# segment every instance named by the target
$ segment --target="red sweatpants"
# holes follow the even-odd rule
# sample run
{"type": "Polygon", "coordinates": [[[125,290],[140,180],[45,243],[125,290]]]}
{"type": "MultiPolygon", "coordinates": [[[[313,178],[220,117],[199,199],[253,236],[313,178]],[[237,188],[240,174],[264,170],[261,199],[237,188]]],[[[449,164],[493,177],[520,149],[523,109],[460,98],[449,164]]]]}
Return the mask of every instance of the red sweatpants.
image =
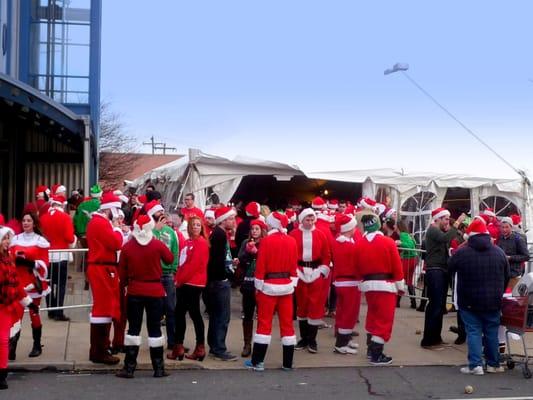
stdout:
{"type": "Polygon", "coordinates": [[[270,337],[272,330],[272,323],[275,312],[277,311],[279,320],[281,340],[284,345],[291,345],[296,344],[295,330],[293,324],[293,303],[292,294],[281,296],[269,296],[259,291],[256,293],[257,311],[257,328],[256,333],[265,337],[270,337]]]}
{"type": "Polygon", "coordinates": [[[10,331],[12,324],[12,317],[11,313],[7,312],[4,307],[0,307],[0,369],[6,369],[8,364],[8,347],[10,331]]]}
{"type": "Polygon", "coordinates": [[[353,286],[354,287],[337,287],[335,288],[337,296],[337,303],[335,323],[335,328],[339,334],[351,334],[354,327],[359,317],[361,297],[361,293],[357,287],[353,286]]]}
{"type": "Polygon", "coordinates": [[[401,259],[403,270],[404,278],[407,286],[412,286],[414,285],[413,281],[413,277],[416,267],[418,263],[418,259],[419,258],[415,257],[413,258],[409,258],[401,259]]]}
{"type": "Polygon", "coordinates": [[[374,291],[370,291],[365,293],[367,303],[366,330],[371,335],[381,338],[384,342],[388,342],[390,340],[393,326],[397,297],[396,293],[374,291]]]}
{"type": "Polygon", "coordinates": [[[300,280],[298,282],[296,289],[297,311],[297,315],[298,319],[306,319],[310,325],[320,325],[325,312],[324,285],[329,285],[329,280],[320,277],[312,283],[306,283],[300,280]]]}

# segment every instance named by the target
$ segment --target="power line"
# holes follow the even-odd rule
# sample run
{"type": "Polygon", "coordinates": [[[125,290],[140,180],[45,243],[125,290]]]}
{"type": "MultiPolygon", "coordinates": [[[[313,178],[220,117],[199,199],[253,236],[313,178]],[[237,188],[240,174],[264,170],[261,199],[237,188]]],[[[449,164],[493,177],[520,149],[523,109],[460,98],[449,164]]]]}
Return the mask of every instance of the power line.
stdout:
{"type": "Polygon", "coordinates": [[[516,168],[502,156],[497,152],[489,145],[485,142],[474,132],[469,128],[452,113],[438,101],[409,75],[405,71],[401,71],[406,78],[425,95],[440,108],[449,116],[454,120],[462,127],[472,136],[491,152],[523,178],[526,178],[525,172],[516,168]]]}
{"type": "Polygon", "coordinates": [[[163,142],[156,142],[153,135],[152,135],[150,139],[150,141],[141,143],[146,146],[151,146],[151,151],[153,156],[154,155],[156,150],[163,150],[163,155],[165,155],[167,150],[177,151],[176,147],[171,147],[167,146],[167,144],[163,142]]]}

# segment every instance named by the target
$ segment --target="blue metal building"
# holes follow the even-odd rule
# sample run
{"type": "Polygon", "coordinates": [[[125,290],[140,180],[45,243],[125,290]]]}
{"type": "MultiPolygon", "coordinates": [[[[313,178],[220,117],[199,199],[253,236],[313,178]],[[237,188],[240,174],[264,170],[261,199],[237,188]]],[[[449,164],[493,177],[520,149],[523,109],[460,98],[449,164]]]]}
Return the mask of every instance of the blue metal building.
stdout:
{"type": "Polygon", "coordinates": [[[86,192],[90,183],[96,180],[98,127],[99,123],[100,81],[101,0],[0,0],[0,211],[9,216],[17,215],[27,201],[33,198],[35,187],[40,184],[51,185],[61,182],[69,190],[83,188],[86,192]]]}

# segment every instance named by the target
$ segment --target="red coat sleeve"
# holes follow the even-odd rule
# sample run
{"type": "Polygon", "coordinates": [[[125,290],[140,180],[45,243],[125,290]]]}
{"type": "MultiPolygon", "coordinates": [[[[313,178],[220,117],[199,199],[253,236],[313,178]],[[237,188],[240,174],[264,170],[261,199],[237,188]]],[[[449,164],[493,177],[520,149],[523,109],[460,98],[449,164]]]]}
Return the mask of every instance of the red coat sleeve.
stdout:
{"type": "Polygon", "coordinates": [[[291,278],[293,278],[297,277],[297,270],[298,254],[298,250],[296,241],[291,236],[291,246],[289,252],[290,256],[291,268],[290,275],[291,273],[291,278]]]}
{"type": "Polygon", "coordinates": [[[119,277],[121,286],[127,286],[128,282],[127,281],[127,279],[128,254],[129,254],[128,246],[124,246],[124,247],[120,255],[119,263],[118,268],[119,277]]]}
{"type": "Polygon", "coordinates": [[[65,215],[65,223],[64,238],[66,242],[70,244],[74,243],[75,240],[74,227],[73,223],[70,217],[66,214],[65,215]]]}
{"type": "Polygon", "coordinates": [[[331,262],[331,254],[330,243],[326,235],[322,234],[324,240],[322,240],[321,247],[321,252],[320,250],[321,256],[322,264],[329,267],[331,262]]]}
{"type": "Polygon", "coordinates": [[[388,251],[390,255],[390,260],[392,264],[392,270],[393,278],[395,282],[402,281],[404,277],[401,259],[398,252],[396,244],[392,240],[387,240],[388,247],[388,251]]]}
{"type": "Polygon", "coordinates": [[[161,255],[160,255],[163,262],[163,263],[168,264],[172,264],[174,261],[174,255],[166,245],[162,242],[158,240],[157,242],[160,248],[161,255]]]}

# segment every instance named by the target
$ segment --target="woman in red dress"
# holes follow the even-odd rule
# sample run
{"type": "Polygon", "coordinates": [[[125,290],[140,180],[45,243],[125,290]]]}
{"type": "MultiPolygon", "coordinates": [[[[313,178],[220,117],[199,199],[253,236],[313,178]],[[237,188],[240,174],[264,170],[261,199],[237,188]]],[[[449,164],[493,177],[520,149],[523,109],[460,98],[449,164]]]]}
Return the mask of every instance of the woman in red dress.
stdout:
{"type": "Polygon", "coordinates": [[[42,351],[41,341],[42,329],[42,323],[38,311],[41,302],[41,298],[47,295],[51,290],[47,281],[49,259],[48,257],[49,243],[44,237],[40,235],[38,215],[30,212],[25,212],[22,217],[22,226],[23,232],[13,237],[10,246],[10,252],[15,261],[18,276],[21,285],[31,298],[36,307],[30,310],[30,316],[32,329],[33,347],[28,357],[37,357],[41,355],[42,351]]]}
{"type": "Polygon", "coordinates": [[[20,321],[23,315],[24,307],[32,303],[31,299],[20,285],[19,282],[15,265],[9,251],[10,242],[13,236],[13,231],[7,227],[0,227],[0,391],[9,388],[6,381],[7,373],[8,359],[13,357],[11,345],[15,339],[10,340],[10,333],[12,330],[17,340],[20,335],[20,321]]]}

